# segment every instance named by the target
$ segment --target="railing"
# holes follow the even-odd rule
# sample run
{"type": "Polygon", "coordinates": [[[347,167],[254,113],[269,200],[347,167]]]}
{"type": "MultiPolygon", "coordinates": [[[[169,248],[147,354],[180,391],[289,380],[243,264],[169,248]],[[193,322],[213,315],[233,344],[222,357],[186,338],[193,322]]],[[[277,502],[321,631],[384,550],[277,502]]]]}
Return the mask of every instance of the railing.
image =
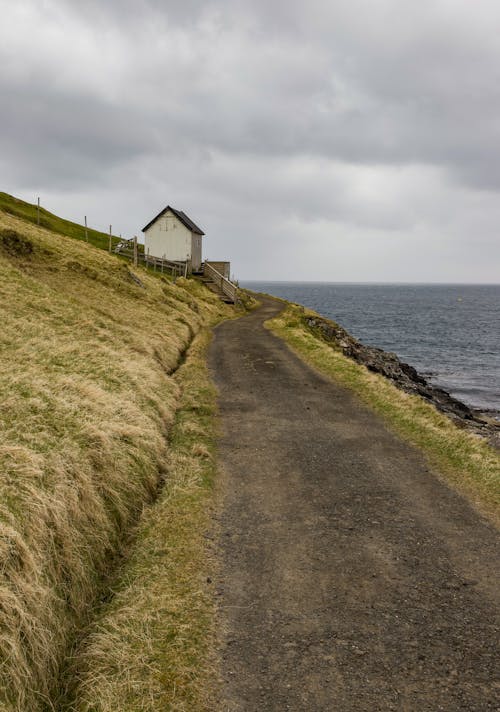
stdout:
{"type": "Polygon", "coordinates": [[[152,267],[155,271],[170,272],[173,277],[182,276],[187,276],[189,269],[189,265],[187,261],[174,261],[163,258],[153,257],[137,250],[137,247],[134,248],[134,240],[122,240],[114,249],[115,253],[122,255],[132,260],[136,259],[137,263],[141,263],[148,267],[152,267]]]}
{"type": "MultiPolygon", "coordinates": [[[[136,239],[132,240],[122,240],[114,249],[115,253],[122,255],[132,260],[135,264],[142,263],[147,267],[151,267],[162,272],[169,271],[174,278],[178,276],[186,276],[191,273],[191,265],[190,261],[174,261],[163,258],[153,257],[138,251],[138,247],[136,239]]],[[[217,287],[221,294],[227,297],[231,302],[236,303],[238,295],[238,287],[223,275],[209,262],[204,262],[204,275],[208,277],[217,287]]],[[[228,263],[215,263],[218,264],[230,264],[228,263]]]]}
{"type": "Polygon", "coordinates": [[[173,277],[180,276],[186,277],[189,271],[188,261],[173,261],[162,258],[157,258],[146,255],[142,257],[146,266],[153,266],[154,270],[158,269],[162,272],[169,269],[173,277]]]}
{"type": "Polygon", "coordinates": [[[209,262],[204,262],[204,275],[210,278],[211,281],[215,283],[219,290],[234,303],[237,299],[237,295],[238,289],[236,285],[226,278],[212,266],[209,262]]]}

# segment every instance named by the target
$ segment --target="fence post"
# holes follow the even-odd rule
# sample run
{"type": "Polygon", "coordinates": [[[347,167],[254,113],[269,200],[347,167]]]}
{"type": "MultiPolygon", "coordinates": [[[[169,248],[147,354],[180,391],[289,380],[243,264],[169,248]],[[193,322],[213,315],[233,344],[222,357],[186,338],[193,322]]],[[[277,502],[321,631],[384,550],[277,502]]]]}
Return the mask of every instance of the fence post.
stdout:
{"type": "Polygon", "coordinates": [[[40,197],[38,197],[37,202],[37,225],[40,225],[40,197]]]}
{"type": "Polygon", "coordinates": [[[112,225],[110,225],[109,228],[109,253],[113,252],[112,251],[112,225]]]}
{"type": "Polygon", "coordinates": [[[88,239],[87,222],[87,216],[84,216],[85,232],[85,238],[88,243],[88,239]]]}
{"type": "Polygon", "coordinates": [[[138,267],[138,257],[137,240],[137,236],[134,236],[133,247],[133,261],[134,267],[138,267]]]}

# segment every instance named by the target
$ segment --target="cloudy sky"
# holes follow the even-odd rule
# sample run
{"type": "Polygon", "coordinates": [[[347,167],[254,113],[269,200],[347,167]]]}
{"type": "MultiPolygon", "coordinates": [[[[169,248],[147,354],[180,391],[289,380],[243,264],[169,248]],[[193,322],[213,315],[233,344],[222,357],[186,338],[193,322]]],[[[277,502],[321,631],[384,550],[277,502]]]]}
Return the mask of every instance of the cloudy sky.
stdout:
{"type": "Polygon", "coordinates": [[[92,226],[133,236],[167,203],[186,211],[205,231],[205,257],[232,260],[234,274],[241,279],[289,279],[335,281],[416,281],[499,282],[500,266],[500,5],[497,0],[287,0],[73,0],[0,0],[0,189],[34,202],[39,194],[46,208],[80,222],[86,213],[92,226]]]}

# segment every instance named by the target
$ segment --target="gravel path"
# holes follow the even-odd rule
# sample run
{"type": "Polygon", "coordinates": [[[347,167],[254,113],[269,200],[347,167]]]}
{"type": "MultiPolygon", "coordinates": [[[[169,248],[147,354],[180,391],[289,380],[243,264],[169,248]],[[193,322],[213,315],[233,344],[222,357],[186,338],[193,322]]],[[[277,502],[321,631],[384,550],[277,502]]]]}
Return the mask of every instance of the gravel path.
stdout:
{"type": "Polygon", "coordinates": [[[346,390],[324,379],[301,361],[262,324],[282,308],[275,300],[265,300],[262,308],[243,319],[225,322],[216,329],[209,362],[220,393],[221,431],[219,459],[223,473],[219,525],[220,579],[217,586],[221,635],[220,654],[223,695],[216,712],[298,711],[367,712],[398,710],[412,712],[500,710],[498,641],[499,565],[498,532],[431,472],[421,454],[388,431],[382,422],[346,390]]]}

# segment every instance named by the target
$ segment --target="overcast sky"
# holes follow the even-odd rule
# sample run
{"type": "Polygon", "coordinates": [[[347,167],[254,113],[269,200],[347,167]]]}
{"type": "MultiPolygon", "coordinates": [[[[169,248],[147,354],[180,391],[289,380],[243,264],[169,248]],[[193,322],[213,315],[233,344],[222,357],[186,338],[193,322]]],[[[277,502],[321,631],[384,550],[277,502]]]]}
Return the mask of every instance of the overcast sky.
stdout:
{"type": "Polygon", "coordinates": [[[499,282],[500,263],[500,3],[496,0],[224,0],[209,2],[194,0],[0,0],[0,189],[34,202],[39,194],[46,208],[81,223],[84,213],[93,227],[133,236],[168,203],[184,211],[205,230],[204,255],[210,259],[229,259],[239,279],[289,279],[335,281],[416,281],[499,282]]]}

